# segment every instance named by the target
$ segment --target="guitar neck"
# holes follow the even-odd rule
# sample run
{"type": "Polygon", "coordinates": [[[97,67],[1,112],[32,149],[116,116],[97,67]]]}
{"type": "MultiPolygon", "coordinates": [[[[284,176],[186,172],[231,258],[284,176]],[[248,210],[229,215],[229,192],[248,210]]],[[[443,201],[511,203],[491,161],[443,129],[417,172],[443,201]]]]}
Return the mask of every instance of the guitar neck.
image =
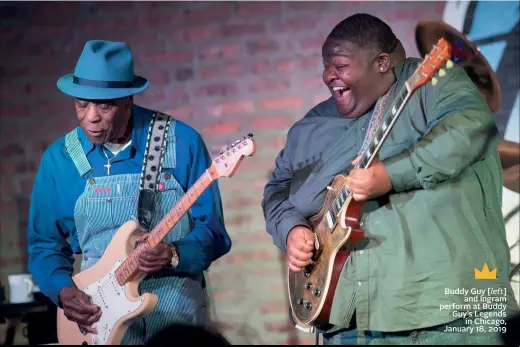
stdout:
{"type": "Polygon", "coordinates": [[[151,232],[147,240],[147,246],[154,247],[160,243],[167,235],[170,231],[191,207],[195,202],[209,186],[214,179],[207,169],[206,172],[199,178],[179,201],[158,224],[151,232]]]}
{"type": "Polygon", "coordinates": [[[180,220],[196,201],[215,179],[216,176],[211,166],[192,186],[177,203],[157,225],[150,233],[146,241],[138,245],[132,253],[121,265],[116,271],[116,275],[118,282],[122,285],[132,279],[138,271],[138,257],[145,249],[152,248],[159,244],[163,240],[176,224],[180,220]]]}

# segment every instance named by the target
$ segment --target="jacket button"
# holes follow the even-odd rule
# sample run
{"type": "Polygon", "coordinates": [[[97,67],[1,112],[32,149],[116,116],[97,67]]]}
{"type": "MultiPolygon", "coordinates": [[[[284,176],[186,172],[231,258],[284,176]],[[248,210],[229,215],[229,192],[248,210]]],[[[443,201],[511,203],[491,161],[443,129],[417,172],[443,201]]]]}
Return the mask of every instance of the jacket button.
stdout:
{"type": "Polygon", "coordinates": [[[171,174],[170,173],[166,173],[164,176],[165,179],[168,180],[171,178],[171,174]]]}
{"type": "Polygon", "coordinates": [[[86,255],[84,255],[84,260],[87,261],[88,260],[88,256],[86,255]]]}

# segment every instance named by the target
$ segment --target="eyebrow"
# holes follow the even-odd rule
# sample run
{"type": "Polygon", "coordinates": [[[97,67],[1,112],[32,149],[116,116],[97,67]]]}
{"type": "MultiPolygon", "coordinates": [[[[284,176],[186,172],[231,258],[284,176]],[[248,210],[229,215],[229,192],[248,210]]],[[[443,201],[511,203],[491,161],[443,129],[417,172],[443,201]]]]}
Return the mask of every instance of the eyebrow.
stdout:
{"type": "Polygon", "coordinates": [[[335,50],[333,49],[326,49],[324,53],[322,54],[324,59],[329,60],[330,60],[334,57],[345,57],[351,59],[352,59],[353,55],[350,54],[350,55],[340,49],[335,50]]]}

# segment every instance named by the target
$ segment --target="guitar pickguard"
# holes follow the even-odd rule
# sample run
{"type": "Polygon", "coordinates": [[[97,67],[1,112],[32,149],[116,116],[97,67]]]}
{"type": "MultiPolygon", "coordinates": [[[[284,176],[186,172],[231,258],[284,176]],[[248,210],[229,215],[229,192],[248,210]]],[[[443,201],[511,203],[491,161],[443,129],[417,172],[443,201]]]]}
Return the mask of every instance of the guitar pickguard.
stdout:
{"type": "Polygon", "coordinates": [[[117,282],[115,271],[123,263],[119,259],[116,264],[108,274],[100,280],[91,284],[84,289],[85,293],[91,297],[92,303],[100,307],[102,313],[99,321],[93,325],[97,330],[97,334],[90,334],[92,338],[92,344],[97,345],[105,345],[110,336],[113,328],[118,321],[125,316],[137,310],[145,299],[134,301],[129,300],[126,294],[126,285],[122,286],[117,282]]]}

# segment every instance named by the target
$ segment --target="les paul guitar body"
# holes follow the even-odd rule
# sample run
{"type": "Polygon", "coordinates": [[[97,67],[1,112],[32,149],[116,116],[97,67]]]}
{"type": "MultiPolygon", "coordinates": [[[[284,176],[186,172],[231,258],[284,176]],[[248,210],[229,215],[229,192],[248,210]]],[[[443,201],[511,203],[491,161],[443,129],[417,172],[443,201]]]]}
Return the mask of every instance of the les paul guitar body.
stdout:
{"type": "Polygon", "coordinates": [[[337,196],[338,193],[344,185],[345,176],[339,175],[334,179],[326,196],[324,206],[321,211],[310,219],[311,227],[316,235],[314,262],[302,271],[298,272],[288,271],[289,300],[291,305],[293,318],[298,324],[306,326],[320,326],[328,323],[334,295],[339,276],[350,253],[350,248],[362,240],[364,234],[359,225],[358,219],[362,204],[352,199],[348,203],[345,227],[338,222],[332,230],[328,223],[326,215],[328,208],[337,196]]]}

